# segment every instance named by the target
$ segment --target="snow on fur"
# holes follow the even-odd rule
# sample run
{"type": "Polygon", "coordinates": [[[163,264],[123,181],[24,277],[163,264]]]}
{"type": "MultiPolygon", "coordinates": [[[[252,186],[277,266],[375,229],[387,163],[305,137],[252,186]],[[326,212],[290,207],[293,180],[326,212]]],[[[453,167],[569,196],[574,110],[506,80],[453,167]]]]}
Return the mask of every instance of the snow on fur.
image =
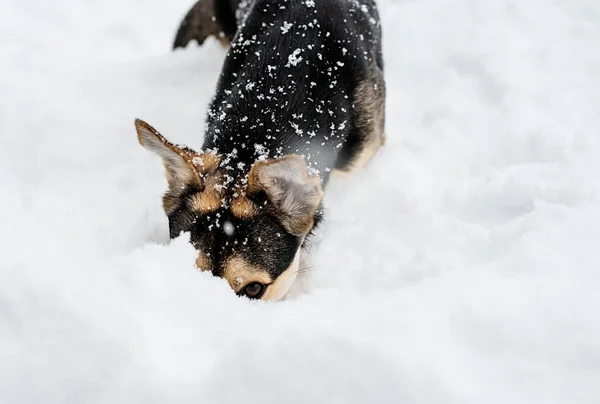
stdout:
{"type": "Polygon", "coordinates": [[[365,170],[331,184],[326,196],[327,220],[312,244],[312,272],[296,286],[292,298],[280,303],[252,302],[235,296],[224,281],[193,269],[195,253],[184,237],[170,243],[159,199],[166,186],[160,163],[137,144],[132,118],[146,118],[171,140],[199,148],[207,103],[213,92],[224,53],[216,41],[171,54],[168,49],[174,31],[189,2],[181,0],[149,6],[139,0],[1,4],[0,42],[5,56],[0,73],[0,402],[7,403],[295,403],[318,402],[369,403],[596,403],[600,401],[600,206],[599,202],[600,8],[596,1],[379,1],[383,18],[388,94],[388,143],[365,170]]]}

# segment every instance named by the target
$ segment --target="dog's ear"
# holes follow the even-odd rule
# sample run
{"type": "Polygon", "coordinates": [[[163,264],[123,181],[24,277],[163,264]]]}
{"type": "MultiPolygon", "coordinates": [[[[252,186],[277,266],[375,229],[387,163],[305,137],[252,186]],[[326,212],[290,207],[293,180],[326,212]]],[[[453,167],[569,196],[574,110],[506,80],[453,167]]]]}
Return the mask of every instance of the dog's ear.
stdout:
{"type": "Polygon", "coordinates": [[[322,190],[319,176],[309,176],[304,159],[296,155],[289,155],[267,162],[257,162],[252,166],[248,179],[248,192],[253,193],[264,191],[270,201],[275,207],[283,224],[290,233],[298,236],[305,235],[312,229],[314,218],[322,197],[322,190]]]}
{"type": "Polygon", "coordinates": [[[199,184],[200,179],[197,171],[194,166],[193,161],[197,154],[190,150],[179,147],[169,142],[149,124],[141,120],[137,119],[135,122],[139,143],[145,148],[155,153],[162,158],[165,169],[166,177],[170,188],[175,188],[180,189],[190,184],[199,184]]]}

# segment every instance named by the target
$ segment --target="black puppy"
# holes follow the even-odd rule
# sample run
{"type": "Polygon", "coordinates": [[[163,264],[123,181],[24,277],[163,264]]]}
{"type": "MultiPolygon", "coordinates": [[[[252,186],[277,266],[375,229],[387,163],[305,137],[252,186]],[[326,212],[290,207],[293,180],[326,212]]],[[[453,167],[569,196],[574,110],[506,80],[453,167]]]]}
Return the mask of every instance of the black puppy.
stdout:
{"type": "Polygon", "coordinates": [[[237,294],[259,299],[279,300],[289,291],[299,269],[300,253],[307,237],[320,220],[322,191],[334,171],[348,172],[366,164],[384,142],[384,120],[385,88],[381,47],[381,28],[375,2],[368,0],[200,0],[186,16],[177,34],[175,47],[185,46],[191,39],[202,43],[210,34],[231,44],[207,118],[204,143],[201,153],[172,144],[145,122],[136,120],[139,142],[162,157],[169,186],[163,200],[172,239],[182,232],[189,232],[193,244],[199,252],[197,266],[227,280],[237,294]]]}

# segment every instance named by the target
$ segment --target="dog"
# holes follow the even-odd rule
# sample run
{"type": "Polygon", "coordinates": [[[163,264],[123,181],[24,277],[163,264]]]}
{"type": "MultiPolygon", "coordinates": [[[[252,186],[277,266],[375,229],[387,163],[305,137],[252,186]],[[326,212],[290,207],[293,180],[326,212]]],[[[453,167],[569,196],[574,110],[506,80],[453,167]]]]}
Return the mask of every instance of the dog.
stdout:
{"type": "Polygon", "coordinates": [[[204,142],[200,152],[171,143],[143,120],[135,120],[139,143],[162,158],[168,187],[162,201],[172,239],[186,232],[198,253],[196,267],[226,279],[236,294],[253,299],[280,300],[288,293],[300,268],[301,253],[307,245],[307,239],[323,218],[322,195],[333,173],[348,173],[365,165],[385,142],[385,87],[381,41],[381,27],[377,7],[373,0],[199,0],[183,19],[175,39],[174,48],[184,47],[193,40],[201,44],[211,35],[229,46],[216,90],[207,114],[204,142]]]}

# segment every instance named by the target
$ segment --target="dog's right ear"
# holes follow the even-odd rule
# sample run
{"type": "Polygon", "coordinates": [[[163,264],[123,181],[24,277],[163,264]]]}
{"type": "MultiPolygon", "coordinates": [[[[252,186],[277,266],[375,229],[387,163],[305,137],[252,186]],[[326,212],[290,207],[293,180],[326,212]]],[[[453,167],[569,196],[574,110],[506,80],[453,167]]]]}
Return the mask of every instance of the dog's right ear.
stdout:
{"type": "Polygon", "coordinates": [[[267,162],[261,160],[253,165],[248,176],[248,192],[253,193],[264,191],[273,205],[277,208],[280,220],[290,233],[299,236],[304,236],[313,228],[316,213],[322,198],[323,193],[319,176],[309,176],[307,166],[303,158],[297,155],[287,155],[267,162]]]}
{"type": "Polygon", "coordinates": [[[139,119],[135,119],[135,125],[139,142],[145,148],[155,153],[162,158],[165,169],[165,173],[170,189],[182,189],[190,184],[200,185],[200,177],[194,165],[194,158],[199,155],[189,149],[176,146],[168,141],[157,131],[147,123],[139,119]]]}

